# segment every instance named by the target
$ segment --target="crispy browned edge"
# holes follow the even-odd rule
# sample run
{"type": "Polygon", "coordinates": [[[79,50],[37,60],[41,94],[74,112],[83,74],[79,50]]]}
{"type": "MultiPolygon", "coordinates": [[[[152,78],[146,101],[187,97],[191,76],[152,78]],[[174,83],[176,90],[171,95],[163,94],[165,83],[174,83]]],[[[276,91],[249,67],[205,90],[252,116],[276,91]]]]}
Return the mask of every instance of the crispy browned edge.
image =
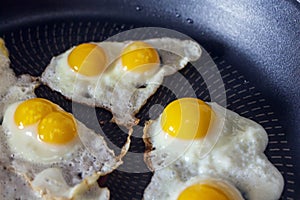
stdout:
{"type": "Polygon", "coordinates": [[[133,132],[133,128],[129,128],[128,134],[126,142],[122,148],[121,152],[119,156],[117,156],[117,160],[118,158],[123,164],[123,161],[121,159],[125,156],[129,149],[131,143],[131,139],[130,139],[133,132]]]}
{"type": "MultiPolygon", "coordinates": [[[[135,118],[135,114],[137,113],[133,113],[134,117],[134,121],[133,123],[129,123],[127,124],[121,123],[117,120],[116,119],[114,115],[113,116],[111,120],[109,121],[118,125],[124,126],[128,129],[130,129],[135,126],[139,123],[140,119],[135,118]]],[[[111,113],[113,112],[109,109],[105,107],[99,107],[109,111],[111,113]]]]}
{"type": "Polygon", "coordinates": [[[150,140],[150,137],[148,135],[148,130],[150,126],[153,122],[154,121],[150,120],[146,122],[143,130],[143,137],[142,137],[145,144],[144,161],[149,169],[149,170],[153,172],[154,170],[154,168],[151,161],[151,157],[150,154],[153,149],[153,145],[150,140]]]}
{"type": "MultiPolygon", "coordinates": [[[[111,171],[106,173],[99,173],[99,177],[107,175],[111,173],[115,170],[122,164],[123,164],[122,158],[125,156],[130,146],[131,141],[130,139],[133,132],[133,130],[131,127],[128,132],[128,135],[127,140],[123,147],[122,148],[120,155],[117,156],[116,159],[120,164],[113,167],[111,171]]],[[[40,192],[42,191],[39,191],[35,190],[31,184],[32,180],[25,174],[20,174],[18,175],[22,176],[29,185],[33,191],[40,192]]],[[[56,200],[73,200],[73,198],[71,199],[59,197],[51,197],[51,199],[56,200]]],[[[40,194],[44,200],[46,198],[45,196],[47,193],[47,191],[44,191],[41,193],[40,194]]],[[[15,173],[18,174],[13,168],[9,168],[10,171],[15,173]]],[[[88,184],[86,179],[84,179],[82,180],[87,183],[85,184],[89,187],[92,186],[88,184]]],[[[109,193],[109,200],[110,198],[110,192],[108,189],[109,193]]],[[[104,188],[106,188],[105,186],[104,188]]]]}

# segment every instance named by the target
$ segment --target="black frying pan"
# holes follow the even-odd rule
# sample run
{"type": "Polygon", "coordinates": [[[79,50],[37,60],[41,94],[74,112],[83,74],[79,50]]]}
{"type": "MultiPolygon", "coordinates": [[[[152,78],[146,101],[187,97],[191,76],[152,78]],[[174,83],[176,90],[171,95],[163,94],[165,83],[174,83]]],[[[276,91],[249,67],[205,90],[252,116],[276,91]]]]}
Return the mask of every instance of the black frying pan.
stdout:
{"type": "MultiPolygon", "coordinates": [[[[17,74],[28,73],[35,76],[40,75],[52,56],[57,55],[72,46],[86,41],[101,40],[120,32],[137,27],[152,26],[174,29],[190,36],[196,40],[209,52],[221,73],[222,79],[225,85],[228,108],[244,116],[259,122],[267,131],[269,135],[269,144],[266,151],[268,157],[285,177],[285,187],[281,199],[300,199],[300,133],[300,94],[299,90],[300,78],[300,4],[296,1],[229,0],[211,1],[207,0],[171,1],[131,1],[127,0],[105,1],[94,0],[84,1],[31,1],[11,0],[0,2],[0,36],[4,38],[10,52],[11,66],[17,74]]],[[[151,178],[151,172],[133,173],[120,169],[100,180],[100,184],[111,188],[111,199],[141,199],[144,190],[151,178]]],[[[127,135],[117,126],[108,122],[111,116],[109,112],[100,109],[96,110],[99,121],[107,121],[101,125],[102,132],[117,146],[122,146],[127,135]]],[[[136,168],[145,168],[142,158],[144,145],[140,137],[141,127],[136,127],[133,136],[130,152],[141,153],[135,159],[125,158],[125,166],[132,171],[136,168]]],[[[173,99],[172,93],[166,88],[161,87],[158,91],[147,103],[138,114],[141,119],[140,126],[149,118],[149,110],[153,104],[165,105],[173,99]]],[[[207,92],[208,84],[203,84],[203,78],[195,78],[193,67],[188,67],[180,72],[185,75],[198,91],[204,91],[196,95],[205,100],[210,100],[210,96],[207,92]]],[[[36,95],[50,99],[71,111],[72,103],[45,86],[41,86],[36,91],[36,95]]],[[[93,128],[93,124],[89,122],[88,114],[92,108],[81,106],[78,118],[85,122],[89,127],[93,128]]],[[[173,82],[170,77],[168,81],[173,82]]]]}

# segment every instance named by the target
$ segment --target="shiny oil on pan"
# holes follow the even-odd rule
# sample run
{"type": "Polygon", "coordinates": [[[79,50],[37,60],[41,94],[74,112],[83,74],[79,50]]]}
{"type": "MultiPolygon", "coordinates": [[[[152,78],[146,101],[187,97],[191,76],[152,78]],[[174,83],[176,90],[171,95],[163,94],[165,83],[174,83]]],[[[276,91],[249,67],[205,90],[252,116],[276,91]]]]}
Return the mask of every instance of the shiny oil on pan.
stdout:
{"type": "MultiPolygon", "coordinates": [[[[219,88],[215,86],[221,81],[225,83],[225,92],[227,104],[227,108],[232,110],[247,118],[254,120],[263,126],[268,133],[269,139],[269,143],[266,150],[266,154],[272,163],[277,167],[284,177],[285,181],[285,187],[281,199],[291,200],[294,199],[295,185],[295,168],[291,162],[293,158],[282,126],[283,122],[276,115],[263,94],[248,81],[244,77],[238,69],[230,65],[220,57],[215,57],[212,51],[211,53],[213,61],[209,60],[201,60],[202,64],[207,67],[201,68],[201,76],[199,70],[190,65],[180,71],[182,77],[188,79],[198,97],[206,101],[210,101],[212,94],[220,104],[224,99],[221,98],[219,88]],[[222,80],[219,79],[210,69],[216,64],[220,72],[222,80]],[[206,76],[209,81],[204,81],[202,76],[206,76]]],[[[83,19],[85,20],[67,21],[62,21],[36,22],[12,29],[3,33],[2,35],[10,52],[11,66],[18,75],[28,73],[34,76],[40,76],[52,57],[63,52],[72,46],[87,41],[101,41],[117,33],[134,28],[136,27],[131,24],[122,24],[109,21],[99,21],[92,19],[83,19]]],[[[142,127],[146,119],[157,117],[160,110],[170,102],[175,99],[175,95],[166,87],[161,86],[158,90],[149,100],[137,115],[141,120],[138,126],[134,128],[131,146],[129,152],[130,156],[126,156],[124,160],[124,165],[118,170],[100,180],[100,185],[109,187],[111,194],[111,199],[141,199],[145,188],[151,179],[152,173],[148,171],[143,161],[143,153],[145,149],[142,139],[142,127]],[[132,173],[137,171],[142,173],[132,173]]],[[[116,150],[123,145],[126,140],[127,134],[119,127],[114,124],[109,122],[111,118],[111,114],[107,111],[102,109],[96,109],[83,105],[77,105],[78,112],[75,114],[77,118],[98,132],[102,132],[109,141],[110,147],[116,150]],[[98,120],[97,124],[91,122],[91,118],[90,113],[95,112],[98,120]]],[[[57,103],[68,111],[72,111],[72,102],[66,99],[58,93],[53,91],[46,86],[40,86],[36,91],[37,96],[47,98],[57,103]]],[[[185,95],[179,80],[169,77],[164,81],[174,87],[177,91],[181,91],[185,95]]]]}

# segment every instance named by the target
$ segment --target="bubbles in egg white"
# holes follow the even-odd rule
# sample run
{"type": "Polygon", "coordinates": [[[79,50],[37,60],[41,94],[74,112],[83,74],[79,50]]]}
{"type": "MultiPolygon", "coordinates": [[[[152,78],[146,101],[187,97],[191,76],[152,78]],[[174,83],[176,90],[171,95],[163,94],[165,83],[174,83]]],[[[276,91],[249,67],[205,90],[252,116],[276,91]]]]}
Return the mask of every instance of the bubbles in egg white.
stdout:
{"type": "Polygon", "coordinates": [[[115,42],[105,42],[95,43],[103,48],[108,58],[109,66],[106,71],[98,76],[88,77],[78,74],[71,69],[68,64],[68,56],[74,47],[70,49],[58,56],[53,58],[45,70],[42,76],[42,81],[48,85],[53,89],[60,92],[65,96],[75,101],[93,106],[103,107],[112,111],[115,121],[119,124],[127,126],[133,126],[136,122],[135,115],[146,101],[157,89],[162,83],[164,76],[170,75],[183,68],[188,62],[197,60],[201,54],[201,48],[196,42],[189,40],[182,40],[171,38],[157,38],[155,39],[143,40],[154,47],[159,53],[161,62],[161,66],[158,71],[143,74],[138,76],[134,73],[121,70],[122,67],[119,58],[124,47],[133,41],[115,42]]]}
{"type": "MultiPolygon", "coordinates": [[[[12,123],[14,110],[19,103],[9,105],[5,113],[1,130],[3,131],[1,135],[1,146],[5,149],[4,154],[8,159],[6,164],[10,166],[18,173],[23,175],[31,182],[43,171],[49,168],[57,168],[60,170],[67,185],[71,188],[87,180],[97,180],[93,177],[97,177],[111,172],[118,167],[122,163],[121,159],[128,149],[129,145],[125,145],[120,156],[116,156],[113,151],[109,149],[103,137],[88,128],[80,122],[76,120],[77,126],[78,138],[71,144],[55,149],[56,145],[52,145],[51,149],[41,141],[39,145],[37,141],[34,142],[34,134],[25,134],[22,136],[16,129],[15,125],[12,123]],[[22,141],[18,140],[19,135],[22,137],[22,141]]],[[[56,196],[60,197],[61,194],[47,194],[50,196],[56,196]]],[[[31,127],[27,130],[35,131],[37,128],[31,127]]],[[[52,181],[56,184],[60,184],[60,181],[52,181]]],[[[49,192],[52,188],[48,188],[49,192]]]]}
{"type": "MultiPolygon", "coordinates": [[[[6,145],[1,144],[0,147],[0,169],[1,167],[0,174],[0,199],[2,200],[23,199],[29,199],[34,200],[41,199],[41,196],[37,193],[33,191],[28,182],[20,175],[14,172],[12,168],[10,166],[10,159],[8,150],[6,145]]],[[[5,140],[2,127],[0,125],[0,141],[1,141],[5,140]]]]}
{"type": "Polygon", "coordinates": [[[17,174],[8,170],[7,168],[1,165],[0,164],[1,169],[0,176],[0,200],[25,199],[36,200],[41,199],[41,198],[39,194],[33,191],[29,184],[26,182],[24,178],[17,174]]]}
{"type": "Polygon", "coordinates": [[[284,182],[281,174],[268,160],[264,153],[268,140],[267,134],[261,126],[253,121],[245,118],[214,103],[209,103],[216,114],[218,123],[214,123],[212,128],[210,127],[208,135],[216,134],[217,137],[208,138],[206,141],[192,141],[185,144],[185,141],[175,138],[170,143],[167,139],[166,133],[164,133],[160,126],[160,118],[149,123],[145,128],[145,135],[154,149],[145,155],[148,166],[155,171],[154,175],[144,194],[144,199],[154,199],[158,198],[165,199],[177,199],[172,197],[174,190],[195,177],[201,178],[206,177],[218,178],[227,181],[229,181],[243,193],[247,199],[252,200],[262,199],[267,200],[274,200],[279,198],[283,189],[284,182]],[[222,126],[220,134],[211,130],[219,130],[218,126],[222,126]],[[218,122],[223,121],[223,123],[218,122]]]}

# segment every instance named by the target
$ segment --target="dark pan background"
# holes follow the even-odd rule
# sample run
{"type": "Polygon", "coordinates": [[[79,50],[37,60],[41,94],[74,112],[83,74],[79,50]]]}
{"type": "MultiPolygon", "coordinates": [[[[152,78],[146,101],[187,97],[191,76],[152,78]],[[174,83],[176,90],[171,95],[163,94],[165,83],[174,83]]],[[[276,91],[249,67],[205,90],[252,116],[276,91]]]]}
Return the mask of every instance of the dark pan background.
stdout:
{"type": "MultiPolygon", "coordinates": [[[[258,0],[221,0],[217,2],[206,0],[187,0],[160,1],[153,0],[141,1],[119,0],[57,1],[11,0],[0,2],[0,37],[4,37],[10,51],[11,65],[17,74],[28,73],[35,76],[40,75],[52,57],[81,42],[93,40],[103,40],[119,32],[137,27],[153,26],[173,29],[188,35],[200,43],[211,55],[220,70],[226,89],[228,108],[233,110],[260,123],[268,132],[270,141],[266,151],[268,157],[282,173],[285,179],[285,188],[281,199],[300,199],[300,88],[300,2],[294,1],[272,0],[268,1],[258,0]]],[[[151,178],[151,173],[136,174],[123,172],[118,170],[101,180],[101,184],[110,187],[112,199],[141,199],[143,191],[151,178]]],[[[165,105],[173,99],[172,93],[161,87],[137,115],[142,118],[140,125],[149,118],[148,109],[155,103],[165,105]]],[[[102,131],[113,142],[121,147],[126,136],[115,124],[106,123],[101,125],[102,131]]],[[[71,103],[59,94],[52,91],[48,88],[43,86],[36,90],[37,95],[51,99],[71,111],[71,103]]],[[[196,95],[205,100],[210,100],[206,86],[201,78],[191,78],[191,82],[200,92],[196,95]]],[[[130,152],[143,152],[144,147],[143,143],[139,137],[134,137],[130,152]]],[[[109,112],[97,108],[100,121],[109,121],[111,116],[109,112]]],[[[93,124],[88,124],[88,107],[82,106],[82,114],[78,118],[84,121],[93,129],[93,124]]],[[[180,72],[188,78],[197,73],[191,65],[180,72]]],[[[134,167],[134,160],[124,159],[129,167],[134,167]]],[[[167,81],[173,81],[170,77],[167,81]]],[[[141,131],[137,128],[137,134],[141,131]]]]}

